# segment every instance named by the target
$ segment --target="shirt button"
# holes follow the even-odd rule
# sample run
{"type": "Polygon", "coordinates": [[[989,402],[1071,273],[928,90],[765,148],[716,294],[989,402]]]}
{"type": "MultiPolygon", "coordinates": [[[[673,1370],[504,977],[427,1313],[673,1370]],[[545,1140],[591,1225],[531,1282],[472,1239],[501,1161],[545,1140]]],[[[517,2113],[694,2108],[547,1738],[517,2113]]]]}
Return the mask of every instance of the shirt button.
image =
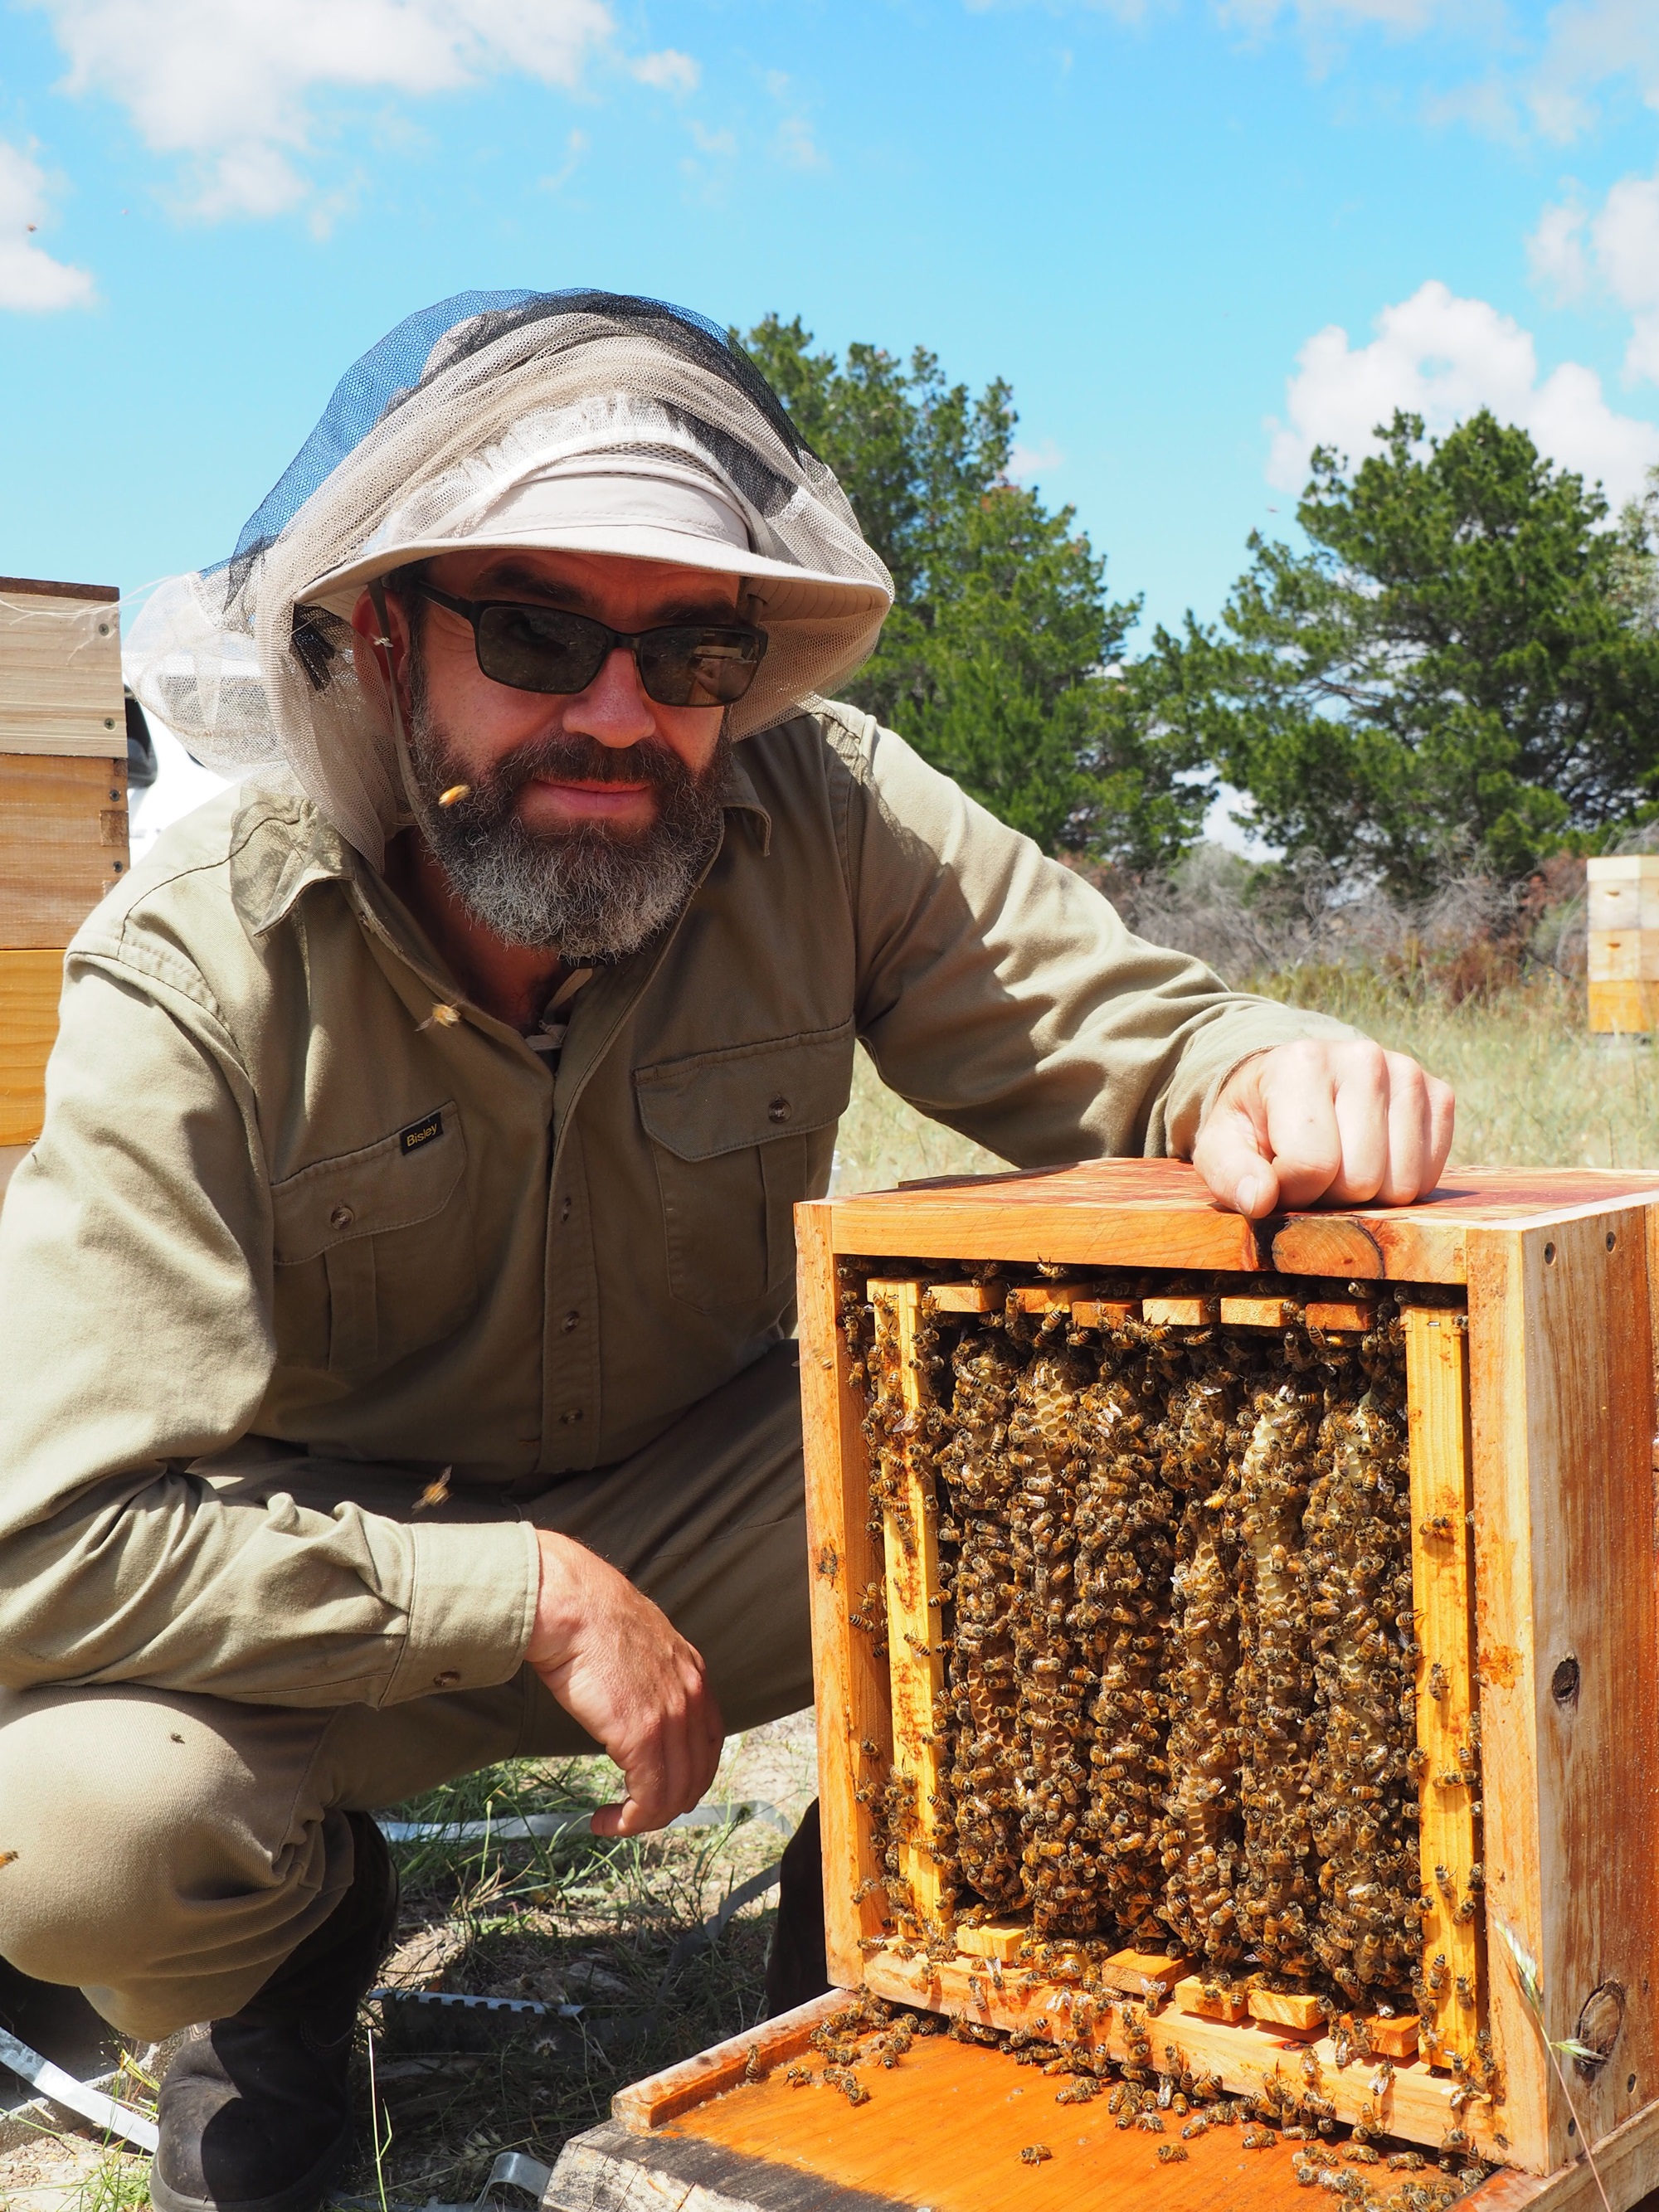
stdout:
{"type": "Polygon", "coordinates": [[[581,1409],[578,1408],[566,1411],[560,1415],[561,1425],[570,1425],[580,1422],[582,1418],[581,1409]]]}
{"type": "Polygon", "coordinates": [[[342,1231],[350,1226],[355,1218],[354,1209],[349,1206],[343,1204],[334,1207],[329,1217],[331,1226],[337,1231],[342,1231]]]}
{"type": "Polygon", "coordinates": [[[580,1317],[578,1310],[573,1309],[563,1316],[562,1328],[567,1333],[574,1329],[578,1326],[580,1317]]]}
{"type": "Polygon", "coordinates": [[[562,1223],[568,1220],[572,1211],[573,1200],[569,1196],[565,1196],[561,1204],[559,1218],[562,1223]]]}
{"type": "Polygon", "coordinates": [[[461,1676],[459,1669],[444,1669],[434,1678],[433,1687],[441,1690],[453,1688],[460,1683],[461,1676]]]}
{"type": "Polygon", "coordinates": [[[781,1095],[771,1100],[768,1109],[769,1119],[775,1123],[783,1123],[789,1120],[793,1110],[791,1103],[787,1097],[781,1095]]]}

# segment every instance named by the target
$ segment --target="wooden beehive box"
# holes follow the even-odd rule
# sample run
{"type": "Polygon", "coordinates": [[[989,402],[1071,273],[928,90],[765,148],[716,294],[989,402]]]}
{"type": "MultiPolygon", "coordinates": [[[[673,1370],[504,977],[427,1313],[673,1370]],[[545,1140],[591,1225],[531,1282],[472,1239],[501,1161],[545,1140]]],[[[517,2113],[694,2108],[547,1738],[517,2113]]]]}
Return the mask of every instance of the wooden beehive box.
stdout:
{"type": "Polygon", "coordinates": [[[1659,855],[1632,854],[1589,859],[1587,864],[1587,951],[1589,1025],[1594,1034],[1644,1034],[1659,1028],[1659,855]]]}
{"type": "Polygon", "coordinates": [[[1504,1170],[1455,1176],[1425,1205],[1249,1222],[1214,1206],[1183,1164],[1128,1161],[908,1188],[799,1208],[802,1367],[830,1971],[833,1984],[1000,2027],[1078,2036],[1122,2059],[1138,2042],[1250,2094],[1278,2068],[1316,2082],[1337,2123],[1360,2121],[1433,2152],[1449,2144],[1537,2177],[1556,2173],[1592,2142],[1616,2212],[1659,2182],[1659,1642],[1656,1637],[1655,1364],[1659,1175],[1504,1170]],[[1040,1950],[1018,1920],[969,1927],[940,1908],[940,1692],[945,1607],[936,1603],[938,1487],[925,1451],[904,1457],[950,1373],[913,1359],[918,1334],[988,1310],[1054,1314],[1050,1328],[1086,1348],[1128,1316],[1182,1334],[1315,1325],[1334,1346],[1363,1340],[1382,1297],[1398,1310],[1404,1344],[1416,1683],[1425,2017],[1353,2007],[1332,2036],[1329,2010],[1184,1961],[1093,1951],[1083,1974],[1058,1939],[1040,1950]],[[887,1386],[904,1394],[884,1523],[872,1529],[863,1362],[843,1324],[867,1297],[886,1335],[887,1386]],[[877,1822],[895,1787],[912,1811],[882,1844],[877,1822]],[[885,1644],[860,1625],[885,1590],[885,1644]],[[1517,1960],[1535,1963],[1540,2011],[1534,2010],[1517,1960]]]}
{"type": "Polygon", "coordinates": [[[44,1100],[44,1068],[55,1035],[64,950],[89,910],[125,870],[129,860],[125,722],[115,588],[0,578],[0,1149],[28,1145],[40,1132],[44,1100]]]}

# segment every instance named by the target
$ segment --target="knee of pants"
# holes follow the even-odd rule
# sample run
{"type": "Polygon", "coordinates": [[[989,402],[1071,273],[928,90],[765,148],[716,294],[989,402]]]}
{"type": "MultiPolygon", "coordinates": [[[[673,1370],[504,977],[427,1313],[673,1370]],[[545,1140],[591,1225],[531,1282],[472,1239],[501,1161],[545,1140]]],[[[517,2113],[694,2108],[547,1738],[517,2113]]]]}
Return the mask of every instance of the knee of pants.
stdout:
{"type": "Polygon", "coordinates": [[[289,1913],[319,1878],[324,1847],[320,1822],[296,1817],[296,1785],[325,1716],[228,1706],[216,1700],[136,1689],[46,1689],[0,1695],[0,1954],[36,1979],[116,1988],[198,1951],[236,1951],[252,1918],[289,1913]]]}

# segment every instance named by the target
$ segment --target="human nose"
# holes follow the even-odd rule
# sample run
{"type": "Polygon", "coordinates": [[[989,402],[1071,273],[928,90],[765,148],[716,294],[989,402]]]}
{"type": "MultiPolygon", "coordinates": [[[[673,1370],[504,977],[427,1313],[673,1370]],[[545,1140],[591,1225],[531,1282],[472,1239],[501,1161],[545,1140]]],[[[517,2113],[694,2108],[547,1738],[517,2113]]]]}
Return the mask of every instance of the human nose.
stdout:
{"type": "Polygon", "coordinates": [[[603,745],[620,750],[647,741],[656,734],[656,721],[648,699],[643,690],[635,657],[626,647],[614,647],[586,690],[570,699],[562,719],[565,732],[590,736],[603,745]]]}

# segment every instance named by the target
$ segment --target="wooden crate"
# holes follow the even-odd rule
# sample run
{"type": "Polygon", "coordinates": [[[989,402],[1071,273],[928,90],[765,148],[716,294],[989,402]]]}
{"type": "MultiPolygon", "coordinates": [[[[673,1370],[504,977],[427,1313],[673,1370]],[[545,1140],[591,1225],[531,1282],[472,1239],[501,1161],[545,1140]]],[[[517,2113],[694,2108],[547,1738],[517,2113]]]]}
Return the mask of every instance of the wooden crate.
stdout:
{"type": "MultiPolygon", "coordinates": [[[[1415,2058],[1405,2036],[1380,2095],[1370,2064],[1347,2064],[1316,2016],[1225,2018],[1192,1985],[1164,1996],[1164,1960],[1125,1957],[1101,1978],[1134,1995],[1086,2027],[1094,2045],[1127,2055],[1126,2019],[1244,2094],[1308,2050],[1338,2120],[1353,2123],[1375,2102],[1386,2132],[1436,2148],[1462,2134],[1490,2160],[1541,2178],[1569,2166],[1586,2134],[1616,2175],[1615,2212],[1659,2183],[1659,2029],[1652,1996],[1659,1936],[1659,1650],[1655,1600],[1653,1267],[1659,1267],[1659,1175],[1584,1172],[1456,1175],[1424,1206],[1286,1217],[1255,1226],[1215,1207],[1181,1164],[1127,1162],[917,1187],[799,1208],[802,1364],[829,1952],[834,1983],[1006,2028],[1066,2021],[1078,1992],[1016,1961],[1022,1930],[975,1929],[926,1953],[886,1896],[869,1809],[895,1772],[913,1774],[925,1809],[935,1753],[927,1722],[938,1680],[927,1480],[917,1483],[915,1547],[872,1534],[863,1398],[837,1314],[848,1261],[899,1332],[899,1371],[920,1412],[927,1379],[907,1363],[919,1316],[1018,1289],[1033,1305],[1067,1304],[1069,1325],[1085,1326],[1123,1286],[1106,1271],[1138,1270],[1135,1298],[1173,1326],[1278,1327],[1285,1302],[1327,1308],[1322,1327],[1362,1326],[1376,1285],[1398,1286],[1406,1327],[1420,1742],[1431,1753],[1421,1783],[1426,1945],[1447,1966],[1415,2058]],[[1455,1752],[1474,1701],[1481,1715],[1483,1908],[1457,1915],[1477,1838],[1455,1752]],[[1489,2028],[1498,2062],[1498,2094],[1466,2105],[1449,2062],[1480,2024],[1489,2028]],[[890,1626],[884,1655],[854,1621],[866,1591],[885,1582],[890,1626]],[[1534,2016],[1510,1941],[1538,1966],[1542,2017],[1534,2016]],[[1601,2063],[1583,2065],[1547,2044],[1607,2040],[1601,2063]],[[995,1291],[969,1279],[975,1262],[1002,1263],[995,1291]]],[[[919,1923],[933,1896],[926,1815],[902,1851],[919,1923]]]]}
{"type": "Polygon", "coordinates": [[[1659,855],[1641,854],[1590,859],[1587,865],[1587,951],[1589,1025],[1594,1034],[1639,1034],[1659,1028],[1659,855]]]}
{"type": "Polygon", "coordinates": [[[125,724],[115,588],[0,578],[0,1148],[28,1144],[39,1133],[44,1103],[44,1068],[55,1034],[61,955],[88,913],[129,867],[125,724]]]}

